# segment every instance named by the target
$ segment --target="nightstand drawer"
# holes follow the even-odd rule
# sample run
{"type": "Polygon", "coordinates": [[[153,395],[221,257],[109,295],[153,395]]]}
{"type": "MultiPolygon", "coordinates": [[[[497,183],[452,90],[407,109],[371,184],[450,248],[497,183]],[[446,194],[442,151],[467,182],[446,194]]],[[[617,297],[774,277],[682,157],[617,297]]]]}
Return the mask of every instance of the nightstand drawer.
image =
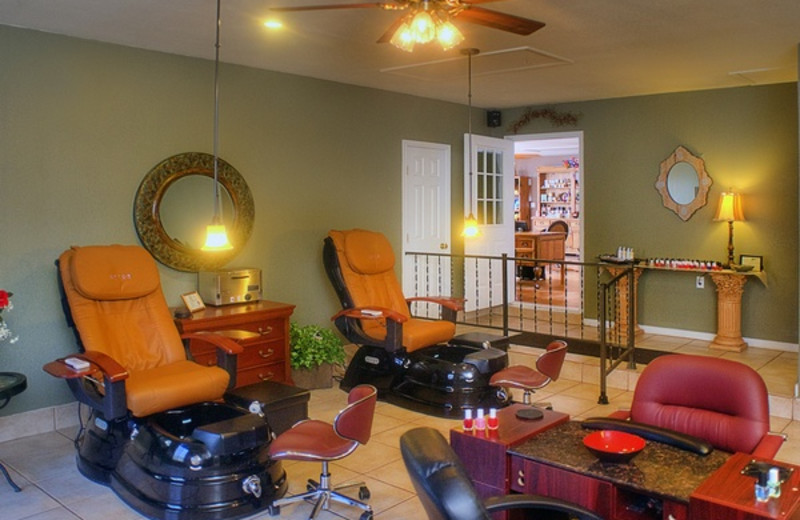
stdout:
{"type": "Polygon", "coordinates": [[[238,365],[239,369],[245,369],[253,366],[285,360],[283,344],[282,340],[275,340],[273,341],[261,341],[255,344],[248,345],[244,345],[244,352],[238,355],[238,365]]]}
{"type": "Polygon", "coordinates": [[[255,366],[242,369],[241,367],[237,372],[236,387],[244,386],[264,381],[283,382],[286,380],[284,366],[284,362],[279,362],[268,364],[255,366]]]}

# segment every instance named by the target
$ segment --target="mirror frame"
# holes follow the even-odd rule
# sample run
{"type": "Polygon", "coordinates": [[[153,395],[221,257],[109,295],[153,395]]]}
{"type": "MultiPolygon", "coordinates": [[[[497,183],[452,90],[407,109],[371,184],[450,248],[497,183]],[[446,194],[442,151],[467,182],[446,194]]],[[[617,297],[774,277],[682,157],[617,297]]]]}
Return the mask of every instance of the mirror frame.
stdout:
{"type": "MultiPolygon", "coordinates": [[[[234,214],[233,224],[228,230],[229,238],[234,247],[230,251],[208,252],[190,248],[171,238],[165,230],[160,217],[160,206],[167,189],[180,179],[192,175],[203,175],[213,179],[214,175],[213,165],[214,159],[213,155],[199,152],[189,152],[175,155],[163,160],[149,171],[142,181],[136,193],[134,205],[134,220],[137,233],[144,247],[162,264],[180,271],[193,272],[219,269],[234,258],[242,249],[251,234],[254,221],[254,202],[249,187],[239,172],[223,159],[218,159],[218,170],[219,182],[227,191],[231,198],[234,214]]],[[[210,192],[208,198],[213,198],[210,192]]],[[[197,223],[203,225],[208,223],[197,223]]]]}
{"type": "Polygon", "coordinates": [[[696,156],[683,146],[678,146],[672,154],[660,163],[660,173],[655,184],[656,190],[661,194],[663,206],[674,212],[684,221],[688,221],[695,212],[707,204],[708,192],[713,181],[706,171],[704,160],[696,156]],[[694,199],[686,204],[681,204],[675,201],[669,193],[667,185],[668,176],[671,170],[679,162],[685,162],[693,168],[698,178],[698,192],[694,199]]]}

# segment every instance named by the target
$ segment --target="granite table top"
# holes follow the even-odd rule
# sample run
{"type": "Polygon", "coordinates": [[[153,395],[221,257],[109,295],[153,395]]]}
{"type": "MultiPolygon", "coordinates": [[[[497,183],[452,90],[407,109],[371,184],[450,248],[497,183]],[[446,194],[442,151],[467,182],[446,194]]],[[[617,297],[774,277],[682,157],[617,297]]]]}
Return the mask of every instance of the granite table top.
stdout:
{"type": "Polygon", "coordinates": [[[601,463],[582,443],[583,438],[595,430],[583,429],[579,421],[570,421],[541,433],[534,437],[509,449],[510,454],[611,482],[616,485],[655,496],[688,504],[691,493],[715,471],[724,464],[731,454],[716,449],[706,456],[699,455],[655,441],[646,441],[646,447],[628,463],[601,463]]]}

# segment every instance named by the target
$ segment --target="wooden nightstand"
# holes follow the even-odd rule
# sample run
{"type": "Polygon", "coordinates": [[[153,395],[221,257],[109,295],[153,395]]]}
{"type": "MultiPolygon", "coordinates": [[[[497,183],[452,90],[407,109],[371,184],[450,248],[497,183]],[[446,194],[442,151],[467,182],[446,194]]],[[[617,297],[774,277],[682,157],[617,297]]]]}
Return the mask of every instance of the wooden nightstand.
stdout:
{"type": "MultiPolygon", "coordinates": [[[[244,348],[244,352],[238,356],[236,388],[263,381],[286,382],[292,384],[289,361],[289,321],[295,305],[268,301],[257,302],[217,307],[210,307],[195,313],[189,318],[175,320],[176,326],[181,333],[205,331],[244,330],[258,335],[237,339],[244,348]]],[[[192,355],[198,363],[212,365],[216,363],[215,347],[206,342],[193,339],[189,347],[192,355]]]]}

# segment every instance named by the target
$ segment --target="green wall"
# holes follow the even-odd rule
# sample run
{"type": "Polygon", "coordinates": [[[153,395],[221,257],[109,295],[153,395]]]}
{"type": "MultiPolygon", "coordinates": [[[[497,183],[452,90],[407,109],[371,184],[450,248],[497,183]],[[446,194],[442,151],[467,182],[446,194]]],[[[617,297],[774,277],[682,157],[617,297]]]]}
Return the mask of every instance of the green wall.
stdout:
{"type": "MultiPolygon", "coordinates": [[[[74,351],[74,339],[65,324],[58,297],[54,259],[72,244],[139,243],[132,221],[133,200],[140,181],[153,166],[173,154],[191,151],[212,152],[213,94],[213,62],[110,45],[0,26],[0,188],[0,287],[14,292],[14,311],[3,315],[20,335],[19,343],[0,345],[0,371],[19,371],[29,376],[29,389],[12,400],[3,415],[71,400],[65,384],[46,375],[40,367],[46,362],[74,351]]],[[[322,240],[330,228],[364,227],[384,231],[400,251],[402,139],[445,143],[453,147],[453,172],[460,172],[465,106],[236,66],[222,65],[220,75],[220,155],[242,173],[254,195],[256,216],[252,237],[232,265],[262,268],[266,299],[295,303],[297,321],[327,325],[339,306],[321,265],[322,240]]],[[[162,285],[169,304],[179,305],[179,294],[195,289],[195,276],[161,266],[162,285]]],[[[453,193],[460,193],[461,176],[453,176],[453,193]]],[[[460,215],[463,203],[457,200],[452,209],[460,215]]]]}
{"type": "MultiPolygon", "coordinates": [[[[0,287],[14,292],[15,309],[4,316],[20,336],[19,343],[0,345],[0,371],[24,372],[29,378],[29,390],[13,399],[2,415],[72,401],[65,384],[46,375],[40,368],[45,362],[74,351],[74,339],[65,324],[58,298],[54,261],[70,245],[138,243],[132,219],[133,197],[143,176],[162,159],[186,151],[212,152],[213,62],[122,47],[0,26],[0,229],[0,287]]],[[[401,140],[406,139],[444,143],[452,147],[453,229],[462,217],[462,145],[465,106],[225,64],[221,68],[221,156],[240,171],[250,186],[257,207],[253,236],[232,266],[259,266],[264,273],[265,298],[295,303],[298,322],[325,324],[338,307],[320,264],[322,240],[330,228],[364,227],[384,231],[399,252],[401,228],[401,140]]],[[[764,255],[771,287],[747,287],[745,335],[795,343],[797,332],[797,105],[795,87],[785,85],[574,104],[560,108],[581,111],[585,139],[587,252],[591,256],[625,243],[649,255],[724,257],[725,225],[710,222],[712,208],[706,207],[685,224],[662,208],[653,186],[660,162],[680,143],[703,155],[713,180],[712,200],[729,185],[745,193],[748,222],[736,226],[738,252],[764,255]]],[[[691,279],[680,285],[663,303],[649,304],[660,278],[653,276],[644,281],[643,322],[695,330],[713,331],[713,294],[708,289],[699,303],[691,279]]],[[[179,304],[179,294],[195,289],[195,276],[161,266],[162,284],[169,304],[179,304]]],[[[554,131],[548,123],[522,129],[526,131],[554,131]]],[[[477,116],[475,133],[488,133],[477,116]]],[[[505,112],[506,121],[513,121],[514,111],[505,112]]],[[[456,232],[455,253],[462,248],[456,232]]]]}
{"type": "MultiPolygon", "coordinates": [[[[712,221],[720,193],[732,189],[743,194],[746,222],[736,222],[734,232],[737,260],[739,254],[763,255],[768,278],[768,288],[755,280],[748,281],[743,298],[743,334],[747,337],[790,343],[797,343],[798,261],[798,123],[797,89],[795,83],[616,99],[559,105],[555,109],[580,114],[578,125],[556,130],[580,130],[584,132],[584,220],[586,260],[614,251],[621,245],[635,248],[637,256],[706,259],[724,261],[727,257],[727,223],[712,221]],[[660,163],[681,144],[703,159],[713,181],[707,205],[695,213],[687,223],[663,206],[655,185],[660,163]]],[[[711,333],[716,330],[716,293],[709,278],[704,290],[695,289],[695,274],[646,272],[640,279],[639,322],[645,325],[711,333]]],[[[520,134],[555,131],[549,123],[538,120],[520,130],[520,134]]],[[[505,111],[503,118],[509,125],[519,118],[523,109],[505,111]]]]}

